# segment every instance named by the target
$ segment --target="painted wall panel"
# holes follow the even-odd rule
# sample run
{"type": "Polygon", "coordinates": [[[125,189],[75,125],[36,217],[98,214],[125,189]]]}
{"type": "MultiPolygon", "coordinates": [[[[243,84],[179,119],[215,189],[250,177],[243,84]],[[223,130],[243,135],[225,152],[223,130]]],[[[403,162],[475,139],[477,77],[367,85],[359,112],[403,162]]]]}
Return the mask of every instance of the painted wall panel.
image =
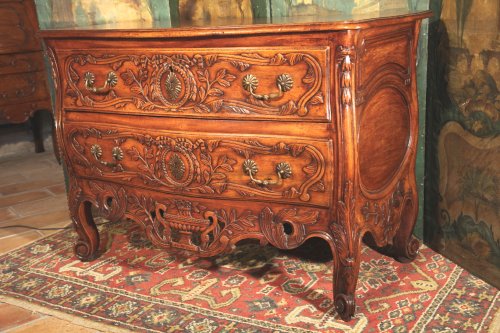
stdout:
{"type": "Polygon", "coordinates": [[[496,0],[471,1],[459,0],[443,0],[435,5],[436,19],[431,23],[429,47],[430,55],[428,89],[428,137],[426,165],[426,202],[425,239],[427,243],[462,266],[496,286],[500,287],[500,98],[500,2],[496,0]]]}

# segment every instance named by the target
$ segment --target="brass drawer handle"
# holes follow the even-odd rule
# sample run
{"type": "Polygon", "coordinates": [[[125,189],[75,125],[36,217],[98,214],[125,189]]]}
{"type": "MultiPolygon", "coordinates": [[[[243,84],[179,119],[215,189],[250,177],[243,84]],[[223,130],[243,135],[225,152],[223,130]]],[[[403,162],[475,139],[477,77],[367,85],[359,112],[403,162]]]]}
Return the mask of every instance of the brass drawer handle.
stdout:
{"type": "Polygon", "coordinates": [[[275,181],[270,178],[266,178],[265,180],[260,180],[253,177],[258,172],[258,168],[256,162],[250,159],[246,159],[243,164],[243,169],[245,173],[249,175],[252,182],[258,185],[264,186],[273,185],[281,185],[283,179],[291,178],[292,174],[291,166],[285,162],[281,162],[276,165],[276,172],[278,177],[275,181]]]}
{"type": "Polygon", "coordinates": [[[279,90],[278,93],[262,94],[264,95],[258,94],[253,93],[257,88],[259,83],[257,77],[252,74],[248,74],[244,76],[242,82],[243,88],[251,94],[255,99],[267,101],[273,99],[277,99],[283,96],[283,93],[288,91],[292,89],[293,85],[293,80],[290,75],[285,73],[286,74],[280,74],[276,79],[276,83],[279,90]]]}
{"type": "Polygon", "coordinates": [[[101,160],[102,156],[102,149],[100,145],[96,144],[94,144],[93,146],[92,144],[90,151],[91,153],[97,161],[106,166],[115,168],[118,164],[123,158],[123,150],[119,147],[115,146],[112,150],[112,154],[113,162],[109,162],[101,160]]]}
{"type": "Polygon", "coordinates": [[[115,72],[112,71],[107,74],[105,82],[103,86],[101,87],[95,87],[95,75],[91,72],[86,72],[84,75],[84,80],[86,89],[91,92],[97,94],[108,94],[111,90],[111,88],[115,87],[118,81],[118,78],[115,72]]]}

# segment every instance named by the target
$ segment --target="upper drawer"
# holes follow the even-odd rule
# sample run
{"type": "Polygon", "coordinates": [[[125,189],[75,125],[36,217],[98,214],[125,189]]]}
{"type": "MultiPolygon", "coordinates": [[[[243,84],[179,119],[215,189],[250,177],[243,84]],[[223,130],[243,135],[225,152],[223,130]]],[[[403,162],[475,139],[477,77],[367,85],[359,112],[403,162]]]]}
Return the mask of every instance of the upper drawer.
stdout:
{"type": "Polygon", "coordinates": [[[44,71],[45,69],[43,61],[43,57],[41,52],[31,52],[27,53],[7,54],[0,54],[0,74],[5,74],[18,73],[38,71],[44,71]]]}
{"type": "Polygon", "coordinates": [[[85,50],[60,54],[64,59],[63,75],[66,87],[63,93],[64,107],[87,110],[158,115],[200,117],[211,117],[223,119],[264,119],[306,121],[329,121],[328,101],[330,89],[325,69],[329,67],[329,48],[266,48],[179,49],[150,49],[140,52],[129,50],[120,50],[113,54],[103,50],[85,50]]]}

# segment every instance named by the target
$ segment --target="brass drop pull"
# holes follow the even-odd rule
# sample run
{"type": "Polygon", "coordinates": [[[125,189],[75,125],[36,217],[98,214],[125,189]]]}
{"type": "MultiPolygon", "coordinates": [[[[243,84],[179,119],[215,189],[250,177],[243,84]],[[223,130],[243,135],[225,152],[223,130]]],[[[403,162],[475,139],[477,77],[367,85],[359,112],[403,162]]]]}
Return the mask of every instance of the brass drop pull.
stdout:
{"type": "Polygon", "coordinates": [[[118,78],[115,72],[112,71],[107,74],[106,79],[103,86],[101,87],[95,87],[95,75],[91,72],[86,72],[84,75],[84,80],[86,89],[91,92],[95,94],[108,94],[111,90],[111,88],[115,87],[118,81],[118,78]]]}
{"type": "Polygon", "coordinates": [[[123,150],[119,147],[115,146],[112,150],[112,154],[113,162],[109,162],[101,160],[103,152],[101,146],[97,144],[93,144],[95,145],[92,145],[90,151],[91,153],[98,162],[105,166],[114,168],[118,166],[119,160],[120,162],[123,158],[123,150]]]}
{"type": "Polygon", "coordinates": [[[257,88],[259,83],[257,77],[252,74],[248,74],[243,77],[242,82],[243,88],[251,94],[255,98],[259,100],[267,101],[272,99],[276,99],[282,97],[284,92],[291,90],[293,86],[293,81],[292,77],[288,74],[281,74],[277,77],[276,82],[278,89],[278,93],[262,94],[257,94],[254,92],[257,88]]]}
{"type": "Polygon", "coordinates": [[[291,166],[285,162],[281,162],[276,165],[276,172],[278,177],[275,181],[270,178],[266,178],[265,180],[260,180],[253,177],[258,172],[258,168],[256,162],[250,159],[244,161],[243,165],[243,169],[245,173],[249,175],[252,182],[258,185],[264,186],[273,185],[281,185],[283,179],[291,178],[292,174],[291,166]]]}

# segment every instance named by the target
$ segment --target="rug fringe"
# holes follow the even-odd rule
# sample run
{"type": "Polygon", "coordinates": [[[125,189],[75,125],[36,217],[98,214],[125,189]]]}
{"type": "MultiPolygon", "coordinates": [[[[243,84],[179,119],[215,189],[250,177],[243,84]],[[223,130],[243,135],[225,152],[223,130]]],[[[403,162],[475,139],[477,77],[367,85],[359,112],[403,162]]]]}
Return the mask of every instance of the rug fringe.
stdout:
{"type": "Polygon", "coordinates": [[[69,322],[76,325],[97,330],[108,333],[128,333],[133,331],[127,329],[121,328],[106,324],[102,323],[97,323],[90,319],[83,318],[73,315],[65,313],[61,311],[48,308],[41,305],[35,304],[31,302],[4,295],[0,295],[0,302],[8,303],[8,304],[20,307],[27,310],[36,312],[69,322]]]}

